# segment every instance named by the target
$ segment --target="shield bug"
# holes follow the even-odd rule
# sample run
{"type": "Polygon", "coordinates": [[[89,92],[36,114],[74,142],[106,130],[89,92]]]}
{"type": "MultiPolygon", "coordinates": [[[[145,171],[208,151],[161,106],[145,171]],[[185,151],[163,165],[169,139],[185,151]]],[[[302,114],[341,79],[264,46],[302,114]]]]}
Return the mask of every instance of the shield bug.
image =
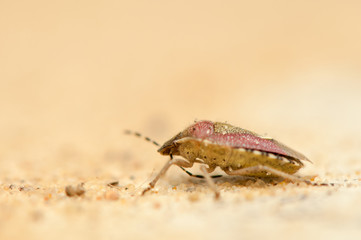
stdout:
{"type": "MultiPolygon", "coordinates": [[[[198,121],[193,124],[167,141],[161,146],[157,143],[149,138],[145,137],[145,139],[160,147],[157,151],[161,154],[170,156],[170,160],[165,164],[161,170],[149,184],[149,187],[144,190],[143,194],[153,188],[161,176],[166,173],[170,166],[175,165],[179,166],[190,175],[196,177],[204,177],[210,187],[214,190],[217,199],[219,196],[219,192],[211,177],[218,177],[221,175],[211,176],[209,173],[213,172],[217,166],[229,175],[240,175],[256,177],[280,177],[295,182],[305,182],[310,185],[312,182],[293,175],[303,166],[304,161],[312,162],[306,157],[300,153],[272,138],[262,136],[254,132],[248,130],[233,126],[227,123],[204,121],[198,121]],[[192,167],[194,163],[202,163],[201,170],[205,176],[194,175],[184,169],[192,167]],[[172,158],[179,155],[182,158],[172,158]]],[[[138,132],[133,134],[141,136],[138,132]]]]}

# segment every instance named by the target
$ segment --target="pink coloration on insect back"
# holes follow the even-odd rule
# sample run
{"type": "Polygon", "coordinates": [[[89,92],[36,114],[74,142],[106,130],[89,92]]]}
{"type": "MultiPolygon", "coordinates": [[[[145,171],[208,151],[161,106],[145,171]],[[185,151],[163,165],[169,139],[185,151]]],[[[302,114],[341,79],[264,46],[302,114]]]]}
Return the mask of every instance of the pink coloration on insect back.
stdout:
{"type": "Polygon", "coordinates": [[[282,148],[273,142],[267,139],[265,139],[249,134],[230,133],[226,134],[217,133],[208,137],[208,140],[217,144],[226,145],[237,148],[242,148],[262,151],[275,153],[283,155],[287,155],[289,154],[282,150],[282,148]]]}
{"type": "Polygon", "coordinates": [[[272,139],[266,138],[259,135],[253,132],[240,128],[232,126],[233,125],[215,123],[210,121],[199,121],[189,127],[187,131],[187,135],[194,138],[206,140],[216,144],[221,145],[229,146],[235,148],[241,148],[266,152],[274,153],[286,156],[292,155],[284,145],[272,139]]]}
{"type": "Polygon", "coordinates": [[[198,122],[188,128],[188,134],[193,137],[195,138],[206,139],[214,134],[214,123],[210,121],[202,121],[198,122]]]}
{"type": "Polygon", "coordinates": [[[303,160],[310,161],[309,159],[302,154],[290,148],[276,140],[271,138],[262,136],[254,132],[225,123],[206,121],[199,121],[190,126],[163,144],[157,151],[164,155],[178,154],[178,144],[181,142],[188,141],[189,138],[203,141],[207,141],[218,146],[221,146],[233,148],[242,148],[248,150],[256,150],[266,153],[272,153],[294,159],[299,162],[303,160]]]}

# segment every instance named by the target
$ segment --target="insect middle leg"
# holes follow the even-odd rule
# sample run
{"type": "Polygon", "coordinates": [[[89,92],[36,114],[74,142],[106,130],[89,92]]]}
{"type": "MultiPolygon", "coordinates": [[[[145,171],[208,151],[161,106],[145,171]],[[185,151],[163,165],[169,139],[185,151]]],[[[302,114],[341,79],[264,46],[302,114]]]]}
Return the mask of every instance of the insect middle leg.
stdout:
{"type": "MultiPolygon", "coordinates": [[[[197,178],[202,178],[202,179],[206,177],[203,175],[194,174],[188,171],[182,167],[180,167],[183,171],[187,173],[189,176],[197,178]]],[[[223,177],[223,175],[213,175],[209,177],[213,178],[216,178],[223,177]]]]}
{"type": "Polygon", "coordinates": [[[190,162],[186,160],[182,159],[173,159],[171,158],[163,167],[161,170],[154,179],[150,182],[148,187],[142,192],[142,195],[146,194],[145,193],[153,188],[161,176],[165,174],[171,165],[176,165],[180,167],[184,167],[188,168],[193,166],[193,162],[190,162]]]}
{"type": "Polygon", "coordinates": [[[312,184],[309,180],[303,179],[299,177],[291,175],[268,166],[260,165],[256,165],[258,166],[254,166],[240,169],[234,170],[223,170],[229,175],[245,175],[253,173],[262,172],[266,172],[289,180],[293,182],[304,182],[310,185],[312,185],[312,184]]]}
{"type": "Polygon", "coordinates": [[[215,195],[215,199],[219,199],[220,195],[220,193],[211,177],[208,172],[206,167],[203,164],[200,168],[204,175],[205,180],[206,178],[207,183],[211,188],[214,191],[215,195]]]}

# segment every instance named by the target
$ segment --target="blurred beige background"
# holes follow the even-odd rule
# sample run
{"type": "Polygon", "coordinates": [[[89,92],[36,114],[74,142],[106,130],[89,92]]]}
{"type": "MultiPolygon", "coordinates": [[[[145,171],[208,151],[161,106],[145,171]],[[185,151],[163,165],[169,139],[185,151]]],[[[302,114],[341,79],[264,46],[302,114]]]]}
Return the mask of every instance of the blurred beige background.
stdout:
{"type": "MultiPolygon", "coordinates": [[[[122,135],[124,129],[138,130],[162,143],[197,119],[223,121],[275,137],[306,154],[315,163],[306,167],[302,173],[341,178],[360,175],[361,121],[360,105],[361,101],[361,1],[189,1],[0,1],[0,183],[6,186],[23,182],[62,189],[66,184],[92,179],[126,179],[123,183],[145,184],[152,171],[158,171],[166,159],[158,155],[153,147],[143,141],[122,135]],[[139,176],[135,181],[128,180],[130,173],[139,176]]],[[[9,238],[18,223],[28,224],[26,205],[19,194],[18,202],[25,212],[25,217],[10,214],[1,216],[9,238]]],[[[11,196],[4,193],[1,198],[7,209],[18,209],[11,204],[11,196]]],[[[61,212],[52,217],[54,223],[67,222],[61,212]]],[[[114,229],[98,227],[95,232],[109,231],[121,237],[114,229]]],[[[133,219],[132,226],[145,219],[140,216],[133,219]]],[[[35,237],[42,232],[40,227],[29,234],[35,237]]],[[[230,227],[228,237],[236,236],[234,229],[230,227]]],[[[82,231],[70,228],[70,232],[81,235],[82,231]]],[[[171,170],[174,175],[183,175],[180,171],[171,170]]]]}

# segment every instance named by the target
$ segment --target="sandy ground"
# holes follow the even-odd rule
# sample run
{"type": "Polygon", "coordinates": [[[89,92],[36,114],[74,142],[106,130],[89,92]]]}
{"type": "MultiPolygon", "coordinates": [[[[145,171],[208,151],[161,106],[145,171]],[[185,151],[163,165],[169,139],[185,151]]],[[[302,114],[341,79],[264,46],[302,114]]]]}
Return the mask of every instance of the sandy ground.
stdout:
{"type": "MultiPolygon", "coordinates": [[[[336,1],[296,2],[283,1],[229,2],[207,1],[64,1],[57,3],[46,1],[0,1],[0,239],[221,239],[267,238],[272,239],[359,239],[361,235],[361,69],[361,17],[359,0],[340,4],[336,1]],[[228,122],[241,127],[274,137],[308,156],[314,164],[307,164],[297,175],[310,178],[319,183],[334,183],[334,186],[314,187],[283,182],[277,185],[233,177],[217,178],[216,183],[221,192],[221,201],[215,201],[212,192],[202,179],[191,178],[179,169],[173,167],[148,195],[139,195],[168,159],[156,153],[156,147],[138,138],[123,135],[123,129],[136,130],[160,142],[164,142],[197,119],[228,122]],[[65,192],[66,186],[80,185],[85,192],[79,196],[68,197],[65,192]],[[116,181],[116,186],[107,185],[116,181]]],[[[199,174],[199,164],[190,170],[199,174]]]]}

